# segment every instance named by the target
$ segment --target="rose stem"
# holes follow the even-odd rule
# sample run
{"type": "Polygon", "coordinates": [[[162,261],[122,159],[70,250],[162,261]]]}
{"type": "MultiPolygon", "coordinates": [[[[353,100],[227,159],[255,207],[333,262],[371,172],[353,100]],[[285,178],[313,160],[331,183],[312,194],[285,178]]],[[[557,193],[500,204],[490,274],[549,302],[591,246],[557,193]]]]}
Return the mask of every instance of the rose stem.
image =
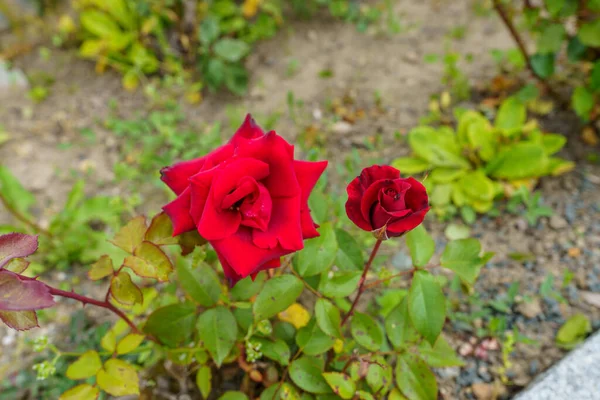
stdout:
{"type": "Polygon", "coordinates": [[[51,238],[52,234],[34,222],[30,220],[24,215],[11,205],[7,199],[0,193],[0,200],[4,206],[16,219],[35,230],[35,231],[51,238]]]}
{"type": "Polygon", "coordinates": [[[345,324],[353,313],[356,306],[362,294],[366,289],[364,285],[366,281],[366,277],[371,267],[373,261],[380,247],[382,240],[377,240],[372,250],[369,258],[366,264],[361,277],[357,294],[352,304],[350,309],[341,322],[341,327],[345,324]]]}
{"type": "Polygon", "coordinates": [[[127,316],[120,310],[108,301],[101,301],[97,300],[78,294],[74,292],[70,292],[58,289],[45,284],[49,290],[50,294],[63,297],[72,299],[80,302],[84,304],[91,304],[98,307],[104,308],[111,311],[119,317],[129,325],[133,333],[140,334],[142,333],[139,330],[127,316]]]}

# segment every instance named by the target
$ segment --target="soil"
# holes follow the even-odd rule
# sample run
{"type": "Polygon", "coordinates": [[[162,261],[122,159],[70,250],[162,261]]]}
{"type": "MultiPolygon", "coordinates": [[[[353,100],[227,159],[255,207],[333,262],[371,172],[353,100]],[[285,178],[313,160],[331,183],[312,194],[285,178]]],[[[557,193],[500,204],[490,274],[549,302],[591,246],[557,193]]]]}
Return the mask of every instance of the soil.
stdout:
{"type": "MultiPolygon", "coordinates": [[[[460,54],[473,54],[473,61],[459,65],[472,83],[489,81],[498,71],[489,53],[493,49],[511,49],[514,45],[505,29],[494,16],[481,17],[474,14],[472,1],[417,1],[397,1],[397,9],[404,31],[396,35],[358,32],[355,26],[326,19],[293,22],[273,39],[258,46],[246,63],[252,74],[249,94],[240,99],[226,94],[210,95],[198,106],[183,104],[190,126],[226,120],[226,105],[233,104],[258,116],[280,111],[284,115],[276,124],[277,132],[291,141],[298,139],[305,126],[318,122],[327,102],[349,96],[366,111],[382,108],[383,112],[367,112],[365,117],[343,127],[327,126],[325,143],[335,163],[356,148],[364,158],[375,156],[387,161],[407,153],[407,145],[396,137],[414,126],[426,112],[431,95],[441,92],[442,63],[426,63],[423,58],[429,54],[443,55],[449,43],[460,54]],[[302,101],[312,119],[297,124],[284,112],[289,91],[302,101]],[[449,41],[446,34],[458,26],[465,26],[466,32],[463,39],[449,41]],[[375,151],[366,150],[364,142],[375,137],[382,141],[375,151]],[[287,73],[291,60],[299,60],[299,69],[292,77],[287,73]],[[323,69],[333,71],[327,80],[318,76],[323,69]],[[376,105],[376,92],[380,95],[382,107],[376,105]]],[[[501,218],[480,217],[472,228],[472,234],[481,239],[484,249],[497,254],[483,270],[475,290],[485,299],[504,293],[512,282],[521,282],[520,296],[537,298],[538,304],[515,307],[511,322],[521,333],[538,342],[537,346],[518,344],[511,358],[510,385],[499,383],[500,350],[490,345],[485,355],[468,349],[482,347],[472,333],[448,327],[445,334],[454,346],[464,351],[466,367],[439,371],[442,396],[447,399],[465,399],[482,398],[497,381],[505,397],[510,396],[565,354],[554,345],[555,332],[570,315],[581,312],[590,317],[596,330],[600,327],[600,306],[592,294],[600,293],[600,225],[598,197],[600,180],[600,166],[586,163],[586,155],[593,150],[579,142],[577,120],[568,112],[553,112],[541,121],[546,129],[570,136],[569,146],[560,154],[577,162],[577,168],[565,176],[541,180],[540,188],[545,203],[555,210],[554,222],[543,217],[535,228],[529,227],[523,217],[503,214],[501,218]],[[569,303],[563,304],[551,299],[539,299],[539,285],[550,273],[560,286],[566,268],[574,273],[574,280],[563,290],[569,303]],[[508,256],[513,253],[532,254],[528,261],[516,261],[508,256]]],[[[55,79],[49,98],[38,104],[31,103],[25,92],[5,91],[0,94],[0,122],[12,139],[0,146],[0,160],[37,196],[44,208],[38,212],[43,225],[45,215],[58,210],[72,185],[71,170],[81,171],[93,166],[93,173],[88,175],[87,190],[91,193],[119,193],[123,188],[110,183],[113,178],[112,166],[118,157],[119,143],[99,122],[114,112],[109,103],[116,101],[118,116],[132,118],[150,106],[141,91],[129,93],[122,90],[120,77],[111,71],[97,76],[91,63],[77,59],[75,51],[54,50],[47,60],[34,51],[15,60],[15,65],[29,75],[43,71],[55,79]],[[93,127],[98,139],[95,146],[85,145],[79,129],[93,127]]],[[[0,326],[0,364],[6,365],[13,344],[31,333],[5,333],[0,326]]],[[[443,231],[445,224],[429,220],[428,227],[434,235],[439,249],[446,240],[443,231]]],[[[52,324],[41,331],[61,328],[52,324]]],[[[2,210],[0,223],[8,217],[2,210]]],[[[164,194],[155,193],[159,201],[164,194]]]]}

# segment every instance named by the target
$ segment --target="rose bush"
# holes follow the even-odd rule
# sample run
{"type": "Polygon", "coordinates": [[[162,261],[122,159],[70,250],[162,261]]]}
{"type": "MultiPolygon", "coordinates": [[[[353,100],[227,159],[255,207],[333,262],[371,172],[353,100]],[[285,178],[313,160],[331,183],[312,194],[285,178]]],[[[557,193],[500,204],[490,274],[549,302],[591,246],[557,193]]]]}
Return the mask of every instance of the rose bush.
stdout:
{"type": "Polygon", "coordinates": [[[273,131],[265,133],[248,114],[242,125],[228,143],[202,157],[193,160],[180,162],[161,171],[162,179],[178,197],[163,208],[173,222],[175,236],[194,229],[211,244],[217,253],[225,274],[232,285],[241,279],[265,269],[280,267],[280,257],[303,248],[303,240],[319,236],[308,207],[309,194],[326,167],[328,162],[310,162],[294,160],[294,147],[273,131]]]}
{"type": "Polygon", "coordinates": [[[347,186],[348,199],[346,209],[349,219],[362,229],[368,231],[373,231],[378,238],[398,237],[414,228],[423,222],[426,214],[430,210],[426,189],[422,184],[413,178],[400,178],[400,171],[392,167],[376,165],[363,169],[360,175],[347,186]]]}

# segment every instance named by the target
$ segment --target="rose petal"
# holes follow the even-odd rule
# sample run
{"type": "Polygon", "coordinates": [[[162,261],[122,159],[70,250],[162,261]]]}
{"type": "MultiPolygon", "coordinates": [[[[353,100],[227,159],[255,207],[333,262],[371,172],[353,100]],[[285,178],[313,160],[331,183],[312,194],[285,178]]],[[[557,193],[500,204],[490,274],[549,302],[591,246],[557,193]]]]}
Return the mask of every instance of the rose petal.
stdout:
{"type": "Polygon", "coordinates": [[[374,205],[371,218],[372,224],[374,230],[381,228],[386,225],[390,226],[389,225],[402,218],[412,213],[412,210],[408,209],[402,210],[400,211],[390,212],[385,209],[378,203],[374,205]]]}
{"type": "Polygon", "coordinates": [[[252,158],[242,157],[233,159],[225,165],[222,164],[217,171],[212,183],[211,194],[215,201],[215,205],[220,205],[224,197],[236,188],[243,177],[251,177],[258,181],[263,180],[269,175],[270,171],[269,165],[265,162],[252,158]]]}
{"type": "Polygon", "coordinates": [[[304,239],[312,238],[320,235],[316,229],[317,226],[314,222],[310,214],[310,210],[308,206],[308,198],[315,185],[327,166],[328,161],[314,162],[309,162],[294,160],[294,167],[301,191],[301,220],[302,234],[304,239]]]}
{"type": "Polygon", "coordinates": [[[429,204],[427,192],[424,186],[418,181],[411,177],[406,179],[406,182],[410,184],[410,189],[406,192],[405,196],[405,200],[406,206],[414,211],[422,210],[426,208],[429,209],[429,204]]]}
{"type": "Polygon", "coordinates": [[[394,196],[390,195],[386,189],[380,191],[378,197],[379,202],[385,210],[390,211],[398,211],[403,210],[407,208],[405,204],[405,193],[410,189],[411,185],[403,179],[397,179],[393,181],[393,187],[390,187],[390,190],[396,194],[394,196]]]}
{"type": "Polygon", "coordinates": [[[236,154],[242,157],[249,157],[264,161],[269,165],[269,175],[262,182],[267,188],[272,197],[290,197],[300,195],[300,189],[294,168],[293,155],[293,147],[273,131],[272,131],[261,137],[250,141],[246,145],[238,147],[236,154]]]}
{"type": "Polygon", "coordinates": [[[242,217],[241,225],[247,226],[247,227],[259,229],[261,231],[267,231],[271,217],[273,205],[271,197],[264,185],[257,184],[258,193],[254,199],[247,198],[240,207],[240,210],[242,217]]]}
{"type": "Polygon", "coordinates": [[[196,226],[190,214],[191,190],[187,188],[174,200],[166,205],[162,208],[172,221],[173,227],[173,237],[188,231],[193,230],[197,227],[196,226]]]}
{"type": "Polygon", "coordinates": [[[399,236],[406,232],[411,230],[415,228],[422,223],[424,219],[426,214],[429,210],[429,206],[425,209],[422,209],[407,216],[398,220],[394,221],[387,225],[387,232],[389,237],[399,236]]]}
{"type": "Polygon", "coordinates": [[[361,209],[361,202],[364,191],[359,177],[356,177],[347,187],[348,200],[345,205],[347,215],[350,220],[360,228],[367,231],[372,231],[373,229],[369,220],[364,218],[361,209]]]}
{"type": "Polygon", "coordinates": [[[189,178],[200,170],[204,164],[205,160],[205,157],[201,157],[196,159],[180,162],[168,167],[162,168],[160,172],[161,174],[161,179],[177,195],[181,194],[189,185],[189,178]]]}
{"type": "Polygon", "coordinates": [[[379,195],[381,191],[391,187],[392,189],[395,185],[393,180],[388,179],[384,179],[375,182],[371,184],[363,194],[361,200],[361,213],[364,219],[369,220],[374,228],[378,228],[373,225],[372,216],[372,212],[374,204],[378,203],[379,195]]]}
{"type": "Polygon", "coordinates": [[[259,188],[257,182],[251,177],[246,176],[242,178],[235,189],[228,194],[222,199],[221,204],[221,208],[226,209],[232,208],[238,203],[239,203],[249,196],[252,197],[258,197],[259,188]]]}
{"type": "Polygon", "coordinates": [[[215,173],[216,167],[211,169],[203,171],[191,177],[190,180],[191,199],[189,213],[196,226],[199,222],[206,205],[207,200],[215,173]]]}
{"type": "Polygon", "coordinates": [[[242,124],[238,129],[234,135],[230,140],[229,144],[230,143],[237,147],[246,143],[250,140],[263,136],[265,133],[252,117],[251,114],[247,114],[242,124]]]}
{"type": "Polygon", "coordinates": [[[272,209],[270,223],[266,231],[253,230],[253,243],[260,248],[267,249],[273,249],[280,246],[284,249],[292,251],[296,251],[303,248],[303,241],[301,224],[300,219],[300,198],[296,197],[286,198],[272,198],[272,209]]]}
{"type": "Polygon", "coordinates": [[[219,202],[215,201],[214,190],[214,184],[207,198],[204,210],[197,226],[200,235],[207,240],[211,241],[224,239],[234,234],[238,229],[242,218],[240,213],[236,210],[222,209],[219,202]]]}
{"type": "Polygon", "coordinates": [[[259,248],[253,243],[252,236],[252,230],[242,226],[235,234],[224,239],[210,242],[221,260],[225,261],[228,266],[237,274],[242,278],[244,278],[252,273],[256,272],[259,267],[272,260],[283,256],[293,251],[283,249],[279,246],[272,249],[267,249],[259,248]]]}

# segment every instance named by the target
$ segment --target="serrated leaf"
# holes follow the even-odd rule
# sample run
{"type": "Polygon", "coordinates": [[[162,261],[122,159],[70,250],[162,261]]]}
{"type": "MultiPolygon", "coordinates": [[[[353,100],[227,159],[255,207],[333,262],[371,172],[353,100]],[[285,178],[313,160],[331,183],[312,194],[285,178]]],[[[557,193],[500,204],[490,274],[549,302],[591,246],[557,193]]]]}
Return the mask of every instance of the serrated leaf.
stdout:
{"type": "Polygon", "coordinates": [[[335,230],[336,240],[338,244],[337,259],[336,265],[343,270],[362,270],[364,266],[364,257],[361,249],[354,237],[344,230],[338,229],[335,230]]]}
{"type": "Polygon", "coordinates": [[[144,239],[146,229],[146,219],[142,216],[138,216],[130,221],[123,227],[117,233],[111,242],[128,253],[133,254],[137,246],[141,244],[144,239]]]}
{"type": "Polygon", "coordinates": [[[297,253],[294,259],[294,267],[302,277],[306,277],[319,274],[328,269],[333,265],[337,255],[338,246],[333,228],[331,223],[324,223],[319,230],[320,236],[316,238],[306,241],[304,249],[297,253]]]}
{"type": "Polygon", "coordinates": [[[473,285],[478,276],[484,260],[480,257],[481,249],[481,244],[477,239],[471,238],[450,241],[442,254],[440,261],[442,266],[453,271],[464,281],[473,285]]]}
{"type": "Polygon", "coordinates": [[[89,279],[94,280],[99,280],[105,277],[112,275],[114,271],[113,263],[111,257],[107,255],[102,255],[100,259],[93,264],[88,272],[89,279]]]}
{"type": "Polygon", "coordinates": [[[102,367],[102,363],[98,353],[92,350],[89,350],[83,354],[74,362],[70,364],[66,372],[66,375],[69,379],[74,380],[86,379],[90,377],[95,376],[102,367]]]}
{"type": "Polygon", "coordinates": [[[141,304],[143,301],[143,296],[140,289],[132,280],[130,275],[126,271],[121,271],[111,279],[110,292],[115,301],[126,306],[132,306],[136,304],[141,304]]]}
{"type": "Polygon", "coordinates": [[[385,326],[387,335],[390,341],[395,348],[400,348],[417,339],[418,337],[416,330],[411,324],[408,308],[408,297],[404,297],[398,306],[397,306],[390,312],[385,321],[385,326]]]}
{"type": "Polygon", "coordinates": [[[285,275],[273,278],[267,281],[262,290],[258,295],[253,306],[253,312],[256,321],[258,321],[269,318],[286,309],[296,300],[303,290],[303,284],[299,279],[292,275],[285,275]]]}
{"type": "Polygon", "coordinates": [[[310,393],[320,394],[331,393],[332,391],[329,385],[322,375],[322,369],[316,360],[305,356],[293,361],[290,366],[289,372],[291,380],[301,389],[310,393]]]}
{"type": "Polygon", "coordinates": [[[253,279],[249,276],[241,280],[231,289],[230,294],[233,300],[237,301],[244,300],[248,300],[257,294],[262,288],[265,282],[267,276],[265,272],[261,272],[253,279]]]}
{"type": "Polygon", "coordinates": [[[446,313],[446,304],[444,295],[440,286],[436,279],[428,272],[424,271],[417,271],[414,275],[408,297],[408,304],[409,314],[414,327],[427,340],[433,344],[437,339],[441,331],[445,321],[446,313]]]}
{"type": "Polygon", "coordinates": [[[406,243],[410,251],[411,257],[414,265],[418,267],[423,267],[429,262],[435,251],[435,243],[432,237],[428,234],[423,225],[420,225],[407,233],[406,243]]]}
{"type": "Polygon", "coordinates": [[[172,263],[166,254],[156,245],[147,241],[142,241],[136,248],[134,252],[134,256],[129,256],[125,258],[124,265],[132,269],[137,276],[157,279],[158,281],[163,282],[168,281],[168,275],[173,269],[172,263]]]}
{"type": "Polygon", "coordinates": [[[318,326],[323,332],[333,337],[342,338],[341,327],[341,318],[339,309],[326,299],[319,298],[315,305],[315,315],[318,326]]]}
{"type": "Polygon", "coordinates": [[[420,360],[416,356],[405,353],[398,357],[395,374],[398,387],[403,394],[410,399],[423,400],[437,400],[438,396],[437,382],[435,376],[424,361],[420,360]]]}
{"type": "Polygon", "coordinates": [[[213,306],[219,299],[221,292],[221,288],[219,278],[211,267],[206,264],[202,263],[196,268],[192,268],[189,262],[182,260],[177,265],[177,276],[182,288],[194,301],[203,306],[208,307],[213,306]]]}
{"type": "Polygon", "coordinates": [[[16,274],[21,274],[26,271],[30,264],[30,262],[22,258],[14,258],[6,264],[4,268],[7,270],[16,274]]]}
{"type": "Polygon", "coordinates": [[[38,327],[39,327],[35,311],[0,311],[0,318],[5,324],[11,328],[16,330],[23,331],[38,327]]]}
{"type": "Polygon", "coordinates": [[[53,297],[48,288],[44,283],[34,280],[25,279],[14,273],[6,270],[0,270],[0,310],[5,311],[31,311],[51,307],[55,304],[53,297]]]}
{"type": "Polygon", "coordinates": [[[308,325],[299,330],[296,336],[296,343],[302,350],[305,355],[318,355],[326,352],[334,346],[335,339],[323,332],[316,323],[316,322],[313,318],[308,325]]]}
{"type": "Polygon", "coordinates": [[[144,235],[144,239],[156,245],[163,245],[178,244],[178,238],[173,236],[173,228],[171,220],[166,213],[162,212],[153,217],[149,226],[144,235]]]}
{"type": "Polygon", "coordinates": [[[350,399],[354,396],[356,389],[355,385],[348,375],[342,373],[336,372],[326,372],[322,374],[326,381],[329,385],[335,394],[344,399],[350,399]]]}
{"type": "Polygon", "coordinates": [[[237,336],[237,326],[235,318],[229,309],[223,306],[219,306],[213,309],[210,309],[201,314],[198,319],[197,326],[199,337],[202,342],[211,355],[217,366],[220,367],[223,361],[227,356],[235,343],[237,336]]]}
{"type": "Polygon", "coordinates": [[[351,325],[351,334],[358,344],[371,351],[377,351],[383,346],[384,340],[383,333],[376,321],[369,315],[361,313],[356,313],[352,316],[351,325]]]}
{"type": "Polygon", "coordinates": [[[346,272],[324,273],[319,284],[319,290],[324,296],[336,298],[345,297],[353,293],[356,289],[362,273],[361,271],[356,271],[352,272],[346,272]]]}
{"type": "Polygon", "coordinates": [[[94,400],[98,398],[100,390],[96,387],[89,384],[81,384],[70,389],[63,393],[59,398],[59,400],[94,400]]]}
{"type": "Polygon", "coordinates": [[[180,304],[174,304],[163,307],[156,310],[149,316],[144,328],[144,332],[153,335],[163,343],[171,347],[175,347],[186,340],[191,336],[196,319],[196,307],[190,303],[184,303],[180,304]]]}
{"type": "Polygon", "coordinates": [[[111,353],[115,351],[116,349],[116,337],[115,333],[112,329],[108,331],[107,331],[103,337],[102,338],[100,344],[103,349],[111,353]]]}
{"type": "Polygon", "coordinates": [[[212,371],[210,367],[206,365],[202,365],[199,369],[196,375],[196,383],[199,389],[203,399],[207,399],[211,392],[212,388],[212,371]]]}
{"type": "Polygon", "coordinates": [[[119,359],[114,358],[108,360],[96,375],[96,382],[99,387],[110,395],[116,396],[139,395],[139,379],[136,370],[131,364],[119,359]]]}
{"type": "Polygon", "coordinates": [[[130,333],[118,342],[116,349],[117,354],[121,355],[129,353],[133,351],[138,348],[140,344],[145,340],[145,336],[140,334],[130,333]]]}
{"type": "Polygon", "coordinates": [[[13,259],[26,257],[34,253],[38,247],[38,240],[37,236],[18,233],[7,233],[9,234],[0,235],[0,269],[6,265],[13,259]]]}

